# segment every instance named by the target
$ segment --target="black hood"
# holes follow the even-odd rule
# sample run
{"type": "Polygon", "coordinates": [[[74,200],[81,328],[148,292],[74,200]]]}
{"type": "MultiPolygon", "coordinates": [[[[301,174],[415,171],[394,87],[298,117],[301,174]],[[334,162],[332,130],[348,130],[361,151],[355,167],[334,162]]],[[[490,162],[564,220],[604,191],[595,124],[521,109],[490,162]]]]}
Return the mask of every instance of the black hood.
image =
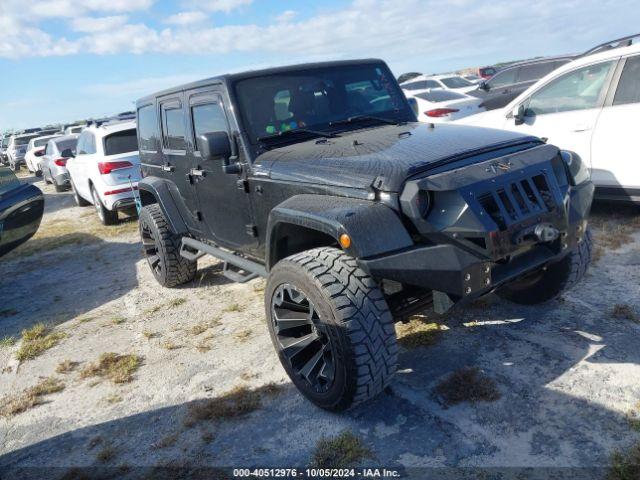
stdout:
{"type": "Polygon", "coordinates": [[[529,142],[541,142],[536,138],[508,131],[458,125],[436,124],[433,128],[423,122],[401,125],[392,125],[341,133],[339,137],[324,139],[314,139],[273,149],[259,155],[254,163],[257,175],[268,175],[275,180],[291,181],[356,188],[368,188],[377,177],[381,177],[380,190],[398,192],[406,179],[443,163],[486,152],[529,142]]]}

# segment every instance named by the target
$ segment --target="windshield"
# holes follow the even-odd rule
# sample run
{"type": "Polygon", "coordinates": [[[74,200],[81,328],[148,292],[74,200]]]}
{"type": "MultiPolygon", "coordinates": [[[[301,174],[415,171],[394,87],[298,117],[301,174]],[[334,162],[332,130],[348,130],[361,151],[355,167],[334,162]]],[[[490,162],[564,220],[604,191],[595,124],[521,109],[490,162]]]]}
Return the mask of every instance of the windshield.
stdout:
{"type": "Polygon", "coordinates": [[[75,152],[76,147],[77,143],[77,138],[73,138],[75,139],[70,139],[55,141],[56,145],[59,152],[63,152],[68,149],[69,149],[73,152],[75,152]]]}
{"type": "Polygon", "coordinates": [[[15,140],[15,145],[27,145],[31,139],[38,137],[40,135],[31,135],[33,136],[16,137],[15,140]]]}
{"type": "Polygon", "coordinates": [[[44,137],[46,138],[41,138],[34,140],[33,146],[36,147],[38,147],[45,146],[47,142],[52,138],[50,137],[44,137]]]}
{"type": "Polygon", "coordinates": [[[138,146],[136,129],[131,129],[114,133],[109,135],[104,138],[104,143],[105,155],[114,155],[131,152],[134,152],[138,150],[138,146]]]}
{"type": "Polygon", "coordinates": [[[467,80],[461,77],[449,77],[447,78],[442,78],[441,81],[443,83],[449,88],[462,88],[466,87],[473,86],[473,84],[467,80]]]}
{"type": "Polygon", "coordinates": [[[309,130],[330,132],[335,130],[332,126],[335,122],[363,115],[398,121],[413,121],[414,117],[404,96],[386,66],[378,64],[342,65],[288,72],[240,80],[236,85],[236,93],[241,112],[252,143],[256,143],[258,138],[293,130],[309,130]]]}

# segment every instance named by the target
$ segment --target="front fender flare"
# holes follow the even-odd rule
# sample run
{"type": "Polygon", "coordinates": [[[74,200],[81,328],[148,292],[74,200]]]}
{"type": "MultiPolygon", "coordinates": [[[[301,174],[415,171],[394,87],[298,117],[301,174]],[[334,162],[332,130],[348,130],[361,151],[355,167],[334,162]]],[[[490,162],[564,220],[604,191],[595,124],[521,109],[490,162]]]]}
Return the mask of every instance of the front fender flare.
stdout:
{"type": "Polygon", "coordinates": [[[351,246],[345,251],[355,258],[367,258],[412,246],[413,242],[397,213],[389,207],[379,202],[336,196],[302,194],[289,198],[272,209],[268,219],[266,245],[266,263],[268,269],[281,259],[277,247],[283,226],[294,225],[325,234],[337,240],[344,232],[351,237],[351,246]]]}

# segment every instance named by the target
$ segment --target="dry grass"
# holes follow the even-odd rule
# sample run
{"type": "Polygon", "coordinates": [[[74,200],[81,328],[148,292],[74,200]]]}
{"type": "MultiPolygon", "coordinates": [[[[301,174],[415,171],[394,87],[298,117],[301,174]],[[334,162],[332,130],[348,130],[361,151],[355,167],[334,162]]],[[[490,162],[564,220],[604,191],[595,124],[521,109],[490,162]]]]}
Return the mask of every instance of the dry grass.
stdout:
{"type": "Polygon", "coordinates": [[[0,310],[0,319],[14,316],[18,314],[18,312],[17,310],[12,308],[7,308],[9,309],[4,309],[0,310]]]}
{"type": "Polygon", "coordinates": [[[106,463],[115,458],[117,451],[112,445],[105,445],[96,455],[96,460],[101,463],[106,463]]]}
{"type": "Polygon", "coordinates": [[[435,391],[436,395],[440,397],[446,405],[452,405],[467,401],[473,403],[483,401],[493,401],[498,400],[501,396],[496,384],[493,380],[481,372],[478,367],[466,367],[452,373],[436,386],[435,391]]]}
{"type": "Polygon", "coordinates": [[[158,336],[159,335],[155,332],[150,331],[148,330],[144,330],[142,333],[144,337],[148,339],[149,340],[158,336]]]}
{"type": "Polygon", "coordinates": [[[123,399],[120,395],[116,394],[111,394],[104,398],[104,400],[108,403],[110,404],[114,404],[122,402],[123,399]]]}
{"type": "Polygon", "coordinates": [[[612,309],[611,316],[614,318],[634,321],[638,321],[638,316],[635,311],[633,307],[627,304],[616,304],[612,309]]]}
{"type": "Polygon", "coordinates": [[[234,336],[240,343],[244,343],[245,342],[251,337],[252,333],[253,333],[251,329],[245,329],[235,333],[234,336]]]}
{"type": "Polygon", "coordinates": [[[630,426],[635,432],[640,432],[640,401],[634,405],[634,407],[630,409],[626,416],[630,426]]]}
{"type": "Polygon", "coordinates": [[[409,322],[396,324],[396,332],[399,343],[408,348],[413,348],[434,345],[440,338],[443,330],[443,326],[434,322],[426,322],[414,317],[409,322]]]}
{"type": "Polygon", "coordinates": [[[183,297],[179,297],[172,300],[168,303],[168,306],[171,308],[177,307],[182,305],[186,303],[187,301],[187,299],[183,297]]]}
{"type": "Polygon", "coordinates": [[[7,417],[14,416],[38,405],[42,403],[45,396],[62,391],[65,387],[64,383],[58,379],[50,377],[41,381],[36,385],[25,390],[19,394],[15,395],[10,395],[0,400],[0,416],[7,417]]]}
{"type": "Polygon", "coordinates": [[[264,396],[272,396],[278,393],[281,389],[280,385],[273,384],[269,384],[256,390],[251,390],[245,387],[236,387],[227,393],[219,397],[196,401],[189,405],[187,414],[184,422],[187,427],[192,427],[197,423],[203,421],[212,421],[229,419],[243,416],[261,408],[264,396]]]}
{"type": "Polygon", "coordinates": [[[57,365],[56,370],[57,373],[66,374],[71,372],[75,370],[79,363],[67,359],[61,362],[57,365]]]}
{"type": "Polygon", "coordinates": [[[111,323],[115,325],[119,325],[124,323],[125,321],[126,323],[126,318],[121,316],[115,316],[111,318],[111,323]]]}
{"type": "Polygon", "coordinates": [[[590,220],[591,230],[594,235],[594,250],[592,256],[592,260],[596,262],[609,250],[616,250],[633,241],[632,235],[640,229],[640,217],[633,214],[632,210],[627,211],[621,210],[613,206],[602,206],[597,214],[591,216],[590,220]]]}
{"type": "Polygon", "coordinates": [[[16,354],[16,358],[20,361],[32,359],[58,344],[67,335],[62,332],[55,332],[49,327],[42,323],[38,323],[32,327],[22,331],[22,342],[19,349],[16,354]]]}
{"type": "Polygon", "coordinates": [[[364,458],[373,458],[372,451],[364,445],[360,438],[349,431],[345,431],[337,436],[328,438],[324,437],[319,440],[312,455],[311,462],[311,466],[317,468],[345,468],[357,466],[364,458]]]}
{"type": "Polygon", "coordinates": [[[182,348],[182,345],[177,344],[170,340],[166,340],[162,342],[161,342],[160,346],[165,349],[168,350],[174,350],[182,348]]]}
{"type": "Polygon", "coordinates": [[[16,342],[15,338],[11,336],[6,336],[1,339],[0,340],[0,348],[9,347],[13,346],[16,342]]]}
{"type": "Polygon", "coordinates": [[[244,311],[244,307],[237,303],[235,303],[228,305],[224,310],[223,308],[223,313],[238,312],[244,311]]]}
{"type": "Polygon", "coordinates": [[[151,445],[153,448],[160,449],[167,448],[173,446],[177,441],[179,437],[179,433],[176,432],[168,435],[151,445]]]}
{"type": "Polygon", "coordinates": [[[81,373],[81,378],[98,377],[108,379],[117,384],[122,383],[127,383],[133,381],[133,375],[139,367],[141,363],[141,358],[133,354],[120,355],[112,352],[100,354],[98,361],[87,366],[81,373]]]}
{"type": "Polygon", "coordinates": [[[137,233],[138,227],[137,221],[128,220],[113,226],[105,226],[100,223],[96,216],[92,215],[80,222],[75,219],[64,219],[60,218],[49,220],[45,217],[36,234],[27,242],[23,244],[5,256],[3,260],[10,260],[16,258],[24,258],[38,253],[47,252],[63,247],[74,245],[78,246],[98,243],[105,239],[118,237],[129,234],[137,233]]]}
{"type": "Polygon", "coordinates": [[[640,477],[640,443],[637,443],[626,451],[623,452],[617,451],[612,454],[610,467],[608,477],[609,480],[638,480],[640,477]]]}

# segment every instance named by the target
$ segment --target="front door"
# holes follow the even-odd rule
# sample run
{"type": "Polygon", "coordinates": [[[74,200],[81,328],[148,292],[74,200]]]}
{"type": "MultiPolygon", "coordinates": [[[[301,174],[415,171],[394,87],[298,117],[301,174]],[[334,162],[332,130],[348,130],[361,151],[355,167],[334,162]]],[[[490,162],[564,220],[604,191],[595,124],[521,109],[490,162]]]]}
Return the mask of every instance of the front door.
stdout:
{"type": "Polygon", "coordinates": [[[201,231],[195,185],[191,178],[190,173],[194,166],[192,156],[187,153],[188,146],[186,120],[188,109],[183,103],[182,94],[168,96],[159,101],[162,135],[162,149],[163,163],[161,167],[162,176],[175,185],[178,197],[173,200],[182,202],[181,211],[190,217],[185,219],[191,230],[201,231]]]}
{"type": "MultiPolygon", "coordinates": [[[[524,103],[525,109],[524,123],[518,126],[507,128],[520,132],[547,138],[549,143],[563,149],[577,153],[587,165],[591,163],[591,141],[594,128],[602,107],[616,61],[610,61],[580,68],[562,75],[546,84],[532,94],[524,103]]],[[[512,117],[508,122],[514,122],[512,117]]]]}
{"type": "Polygon", "coordinates": [[[597,186],[606,188],[601,193],[606,193],[609,188],[612,194],[640,197],[640,133],[638,129],[638,120],[640,116],[640,56],[633,56],[625,59],[619,80],[613,98],[607,103],[598,119],[594,133],[592,144],[592,179],[597,186]]]}
{"type": "MultiPolygon", "coordinates": [[[[257,233],[253,224],[250,200],[244,174],[224,173],[222,160],[203,160],[197,148],[196,137],[205,133],[226,132],[234,144],[232,134],[222,95],[218,90],[188,92],[190,128],[190,152],[195,166],[192,176],[196,189],[202,221],[206,228],[209,238],[218,245],[236,250],[245,251],[251,249],[257,242],[257,233]]],[[[236,161],[246,164],[243,152],[239,152],[236,161]]]]}

